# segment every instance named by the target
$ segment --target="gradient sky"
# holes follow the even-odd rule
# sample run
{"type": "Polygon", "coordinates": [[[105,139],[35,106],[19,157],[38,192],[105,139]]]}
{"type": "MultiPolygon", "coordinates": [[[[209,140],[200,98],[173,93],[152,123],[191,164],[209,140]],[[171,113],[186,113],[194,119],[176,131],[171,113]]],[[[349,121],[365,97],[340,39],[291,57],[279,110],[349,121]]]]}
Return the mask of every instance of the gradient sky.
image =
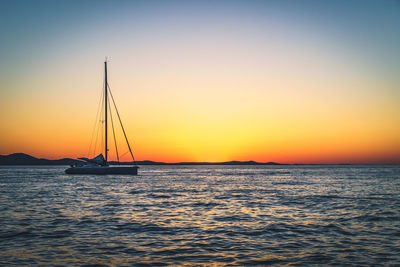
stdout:
{"type": "Polygon", "coordinates": [[[0,130],[0,154],[23,152],[39,157],[54,158],[87,156],[103,81],[103,62],[106,55],[109,59],[109,81],[137,160],[173,161],[216,161],[239,160],[275,161],[285,163],[400,163],[400,1],[300,1],[42,1],[0,0],[0,82],[0,130]]]}

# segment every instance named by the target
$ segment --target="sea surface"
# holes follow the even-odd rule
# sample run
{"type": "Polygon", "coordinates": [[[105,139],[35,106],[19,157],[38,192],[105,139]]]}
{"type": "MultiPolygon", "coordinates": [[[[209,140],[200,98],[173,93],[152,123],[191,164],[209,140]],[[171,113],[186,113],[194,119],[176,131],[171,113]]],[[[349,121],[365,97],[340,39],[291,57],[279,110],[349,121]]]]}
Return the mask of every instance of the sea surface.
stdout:
{"type": "Polygon", "coordinates": [[[239,266],[258,265],[369,265],[400,266],[400,166],[141,166],[139,176],[113,175],[100,176],[68,175],[64,174],[65,167],[33,166],[1,166],[0,171],[0,266],[42,265],[73,266],[112,266],[217,265],[239,266]]]}

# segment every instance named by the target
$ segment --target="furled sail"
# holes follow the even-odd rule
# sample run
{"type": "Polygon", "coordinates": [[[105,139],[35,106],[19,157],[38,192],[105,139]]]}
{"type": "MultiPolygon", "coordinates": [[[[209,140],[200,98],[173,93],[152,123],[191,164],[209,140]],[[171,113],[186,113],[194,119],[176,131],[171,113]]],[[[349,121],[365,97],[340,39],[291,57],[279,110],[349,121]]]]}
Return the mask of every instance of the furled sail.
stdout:
{"type": "Polygon", "coordinates": [[[87,162],[93,163],[101,165],[104,165],[105,163],[105,159],[103,155],[104,154],[99,154],[99,155],[91,159],[85,158],[78,158],[87,162]]]}

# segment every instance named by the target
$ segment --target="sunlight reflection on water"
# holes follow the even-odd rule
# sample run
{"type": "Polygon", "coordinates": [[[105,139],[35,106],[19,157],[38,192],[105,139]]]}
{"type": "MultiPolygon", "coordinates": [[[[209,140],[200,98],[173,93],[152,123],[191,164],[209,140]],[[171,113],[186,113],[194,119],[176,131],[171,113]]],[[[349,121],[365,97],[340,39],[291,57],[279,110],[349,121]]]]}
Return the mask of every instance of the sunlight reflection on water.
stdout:
{"type": "Polygon", "coordinates": [[[63,264],[68,265],[92,264],[115,265],[150,264],[200,264],[214,262],[222,265],[291,264],[338,264],[342,265],[387,264],[398,264],[400,260],[400,166],[142,166],[138,176],[69,176],[63,173],[63,167],[10,167],[2,166],[0,172],[0,264],[5,265],[63,264]]]}

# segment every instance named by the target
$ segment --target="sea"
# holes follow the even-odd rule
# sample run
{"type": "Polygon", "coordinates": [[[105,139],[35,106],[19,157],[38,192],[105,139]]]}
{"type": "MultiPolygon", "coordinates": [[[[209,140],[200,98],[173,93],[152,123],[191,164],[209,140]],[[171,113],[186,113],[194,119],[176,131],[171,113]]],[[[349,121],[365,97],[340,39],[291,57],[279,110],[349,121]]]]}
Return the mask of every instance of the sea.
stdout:
{"type": "Polygon", "coordinates": [[[333,266],[400,266],[400,166],[308,165],[216,166],[140,166],[139,176],[117,175],[66,175],[63,166],[0,166],[0,266],[158,266],[176,265],[199,266],[263,266],[267,265],[290,266],[333,266]]]}

